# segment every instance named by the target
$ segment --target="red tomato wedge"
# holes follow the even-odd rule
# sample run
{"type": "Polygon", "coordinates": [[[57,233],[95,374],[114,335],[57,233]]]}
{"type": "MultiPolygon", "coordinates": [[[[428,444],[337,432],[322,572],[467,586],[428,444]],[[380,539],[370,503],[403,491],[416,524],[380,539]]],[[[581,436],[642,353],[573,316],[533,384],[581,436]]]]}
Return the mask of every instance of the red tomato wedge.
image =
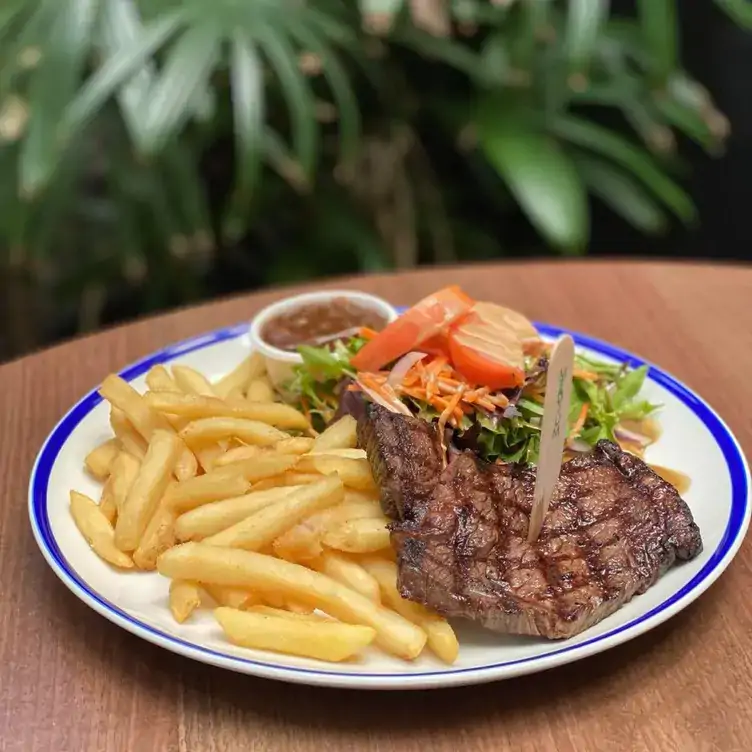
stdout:
{"type": "Polygon", "coordinates": [[[470,382],[496,390],[521,386],[524,382],[524,362],[523,341],[538,339],[538,334],[530,322],[520,314],[492,303],[476,303],[470,312],[452,326],[449,333],[449,353],[453,366],[470,382]]]}
{"type": "Polygon", "coordinates": [[[471,309],[475,302],[457,286],[450,286],[428,296],[411,308],[390,324],[360,350],[352,360],[352,365],[359,371],[375,371],[415,348],[423,342],[437,335],[449,325],[471,309]]]}

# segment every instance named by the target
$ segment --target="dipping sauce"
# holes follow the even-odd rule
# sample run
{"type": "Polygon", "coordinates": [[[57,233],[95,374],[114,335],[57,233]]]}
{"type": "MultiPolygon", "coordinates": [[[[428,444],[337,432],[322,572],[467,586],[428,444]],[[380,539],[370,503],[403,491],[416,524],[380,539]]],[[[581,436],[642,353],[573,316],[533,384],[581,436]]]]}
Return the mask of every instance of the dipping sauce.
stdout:
{"type": "Polygon", "coordinates": [[[319,303],[309,303],[276,316],[266,323],[261,333],[262,339],[271,345],[282,350],[293,351],[300,345],[322,345],[334,340],[355,335],[360,327],[366,327],[379,331],[385,327],[387,320],[382,314],[353,300],[342,297],[319,303]]]}

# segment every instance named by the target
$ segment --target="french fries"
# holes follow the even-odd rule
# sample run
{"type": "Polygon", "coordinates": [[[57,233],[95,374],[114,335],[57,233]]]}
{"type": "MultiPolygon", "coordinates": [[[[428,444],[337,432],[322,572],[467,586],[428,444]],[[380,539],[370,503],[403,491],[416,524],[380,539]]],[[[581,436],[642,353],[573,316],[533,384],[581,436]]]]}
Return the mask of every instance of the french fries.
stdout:
{"type": "Polygon", "coordinates": [[[296,471],[319,473],[325,475],[335,473],[339,475],[344,485],[357,490],[375,491],[376,487],[371,472],[370,466],[367,459],[341,457],[329,454],[308,454],[301,457],[296,467],[296,471]]]}
{"type": "Polygon", "coordinates": [[[337,529],[343,522],[366,518],[384,519],[377,502],[369,500],[365,501],[343,502],[340,506],[329,509],[317,514],[313,515],[291,529],[274,541],[273,548],[276,555],[287,560],[298,562],[310,562],[318,558],[323,552],[322,540],[327,531],[337,529]]]}
{"type": "Polygon", "coordinates": [[[264,591],[278,592],[289,598],[314,605],[332,616],[348,623],[373,627],[376,632],[375,642],[389,653],[410,660],[417,657],[425,645],[427,637],[423,630],[394,612],[375,604],[360,594],[326,576],[301,566],[253,552],[212,546],[205,543],[184,543],[163,553],[157,563],[158,572],[172,579],[191,579],[212,584],[219,584],[264,591]]]}
{"type": "Polygon", "coordinates": [[[266,446],[272,445],[286,437],[284,433],[268,424],[258,421],[244,418],[230,417],[214,417],[212,418],[203,418],[192,421],[180,432],[180,437],[190,446],[200,445],[234,437],[245,443],[266,446]]]}
{"type": "Polygon", "coordinates": [[[138,433],[128,419],[123,411],[116,407],[112,406],[110,412],[110,424],[117,440],[124,450],[142,461],[146,453],[146,443],[138,433]]]}
{"type": "Polygon", "coordinates": [[[426,646],[447,663],[456,659],[458,644],[450,625],[431,611],[401,598],[397,590],[395,556],[366,453],[357,447],[356,421],[347,415],[316,437],[303,413],[279,400],[266,376],[263,360],[254,354],[221,380],[213,382],[191,367],[154,365],[145,375],[149,391],[142,395],[117,375],[105,378],[99,392],[109,404],[113,437],[92,450],[84,461],[87,472],[103,484],[99,503],[72,490],[70,512],[85,541],[103,561],[123,571],[157,571],[170,579],[168,605],[174,619],[181,624],[198,609],[212,609],[227,639],[237,645],[328,661],[343,661],[357,656],[371,644],[406,660],[414,660],[426,646]]]}
{"type": "Polygon", "coordinates": [[[366,553],[379,551],[390,547],[390,533],[383,520],[373,518],[350,520],[327,532],[323,537],[323,541],[326,546],[342,551],[353,553],[366,553]]]}
{"type": "Polygon", "coordinates": [[[213,613],[230,641],[243,647],[273,650],[277,652],[309,657],[327,661],[338,662],[350,658],[372,642],[377,633],[370,627],[319,620],[294,620],[266,613],[245,612],[229,608],[219,608],[213,613]]]}
{"type": "Polygon", "coordinates": [[[214,386],[214,390],[219,397],[224,399],[236,389],[244,393],[248,385],[252,380],[261,377],[265,372],[265,366],[263,358],[260,353],[255,352],[242,361],[236,368],[221,379],[214,386]]]}
{"type": "Polygon", "coordinates": [[[204,539],[204,543],[216,546],[224,546],[252,551],[258,551],[270,544],[280,535],[304,517],[339,503],[345,494],[340,479],[334,476],[294,491],[278,502],[262,509],[227,529],[204,539]]]}
{"type": "Polygon", "coordinates": [[[172,374],[175,381],[180,390],[188,394],[193,394],[211,397],[215,396],[215,391],[210,383],[203,374],[190,367],[177,365],[172,367],[172,374]]]}
{"type": "Polygon", "coordinates": [[[134,562],[139,569],[146,571],[155,569],[158,556],[177,542],[174,529],[176,514],[164,497],[149,522],[136,550],[132,553],[134,562]]]}
{"type": "Polygon", "coordinates": [[[115,439],[111,439],[100,444],[85,457],[84,464],[88,472],[97,479],[103,481],[107,479],[110,473],[110,468],[119,453],[119,448],[118,443],[115,439]]]}
{"type": "Polygon", "coordinates": [[[351,415],[346,415],[330,426],[315,439],[311,452],[322,453],[330,450],[341,449],[348,449],[357,447],[357,422],[351,415]]]}
{"type": "Polygon", "coordinates": [[[397,589],[397,567],[393,562],[370,557],[364,557],[361,562],[365,570],[370,573],[379,584],[384,601],[397,612],[414,623],[422,627],[427,634],[429,648],[444,662],[451,664],[456,660],[459,650],[459,644],[452,628],[446,620],[428,610],[419,604],[403,599],[397,589]]]}
{"type": "Polygon", "coordinates": [[[139,471],[140,463],[135,457],[126,451],[120,451],[111,466],[110,475],[103,489],[99,507],[112,525],[116,518],[139,471]]]}
{"type": "Polygon", "coordinates": [[[232,468],[215,470],[210,473],[195,477],[174,485],[170,489],[167,500],[172,509],[181,514],[206,503],[238,496],[244,494],[250,487],[250,482],[240,473],[241,467],[236,471],[232,468]]]}
{"type": "Polygon", "coordinates": [[[154,392],[175,392],[180,393],[181,389],[177,384],[175,380],[165,367],[161,365],[157,365],[152,367],[146,375],[146,383],[150,390],[154,392]]]}
{"type": "MultiPolygon", "coordinates": [[[[156,430],[173,432],[172,426],[163,415],[156,413],[133,387],[118,376],[112,375],[106,377],[99,389],[100,394],[115,407],[121,410],[129,421],[146,442],[150,441],[153,434],[156,430]]],[[[197,463],[195,456],[186,447],[181,446],[179,460],[175,466],[176,477],[180,480],[196,475],[197,463]]]]}
{"type": "Polygon", "coordinates": [[[137,548],[140,540],[166,489],[181,451],[181,444],[176,435],[156,429],[145,458],[122,506],[115,528],[115,544],[122,551],[131,552],[137,548]]]}
{"type": "Polygon", "coordinates": [[[357,562],[335,551],[325,551],[322,556],[311,564],[312,568],[353,589],[375,603],[381,603],[379,584],[373,576],[357,562]]]}
{"type": "Polygon", "coordinates": [[[189,581],[174,580],[170,583],[169,596],[169,604],[170,610],[173,616],[178,623],[183,623],[201,603],[201,589],[197,583],[189,581]]]}
{"type": "Polygon", "coordinates": [[[330,617],[316,612],[303,613],[299,613],[262,604],[247,607],[249,612],[265,614],[300,621],[331,621],[330,617]]]}
{"type": "Polygon", "coordinates": [[[249,402],[274,403],[276,399],[276,395],[268,379],[264,377],[260,377],[251,381],[248,386],[245,397],[249,402]]]}
{"type": "Polygon", "coordinates": [[[70,492],[70,507],[72,516],[77,527],[93,550],[99,557],[113,565],[128,570],[134,566],[131,558],[117,548],[115,544],[113,527],[95,502],[86,496],[75,491],[70,492]]]}
{"type": "Polygon", "coordinates": [[[244,609],[261,603],[261,599],[259,595],[243,589],[219,585],[205,585],[204,588],[217,605],[228,607],[234,609],[244,609]]]}
{"type": "Polygon", "coordinates": [[[299,487],[282,487],[259,491],[253,491],[245,495],[205,504],[198,507],[179,516],[175,524],[175,533],[179,541],[200,540],[209,537],[229,528],[268,506],[284,499],[299,487]]]}
{"type": "Polygon", "coordinates": [[[154,410],[194,420],[219,417],[245,419],[260,422],[283,429],[307,430],[310,426],[304,415],[291,406],[280,403],[245,402],[241,403],[230,402],[214,397],[191,394],[174,394],[163,392],[152,392],[144,398],[154,410]]]}

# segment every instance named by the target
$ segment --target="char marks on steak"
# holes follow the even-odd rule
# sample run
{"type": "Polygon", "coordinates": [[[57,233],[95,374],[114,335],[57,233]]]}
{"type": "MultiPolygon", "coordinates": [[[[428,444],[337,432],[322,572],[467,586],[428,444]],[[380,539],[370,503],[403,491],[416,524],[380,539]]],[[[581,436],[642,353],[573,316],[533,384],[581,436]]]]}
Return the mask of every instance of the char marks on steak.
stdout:
{"type": "Polygon", "coordinates": [[[610,442],[600,441],[593,452],[564,463],[539,539],[531,545],[526,541],[535,482],[535,471],[520,465],[488,465],[468,451],[454,457],[444,469],[441,448],[432,426],[421,420],[395,414],[372,404],[359,424],[359,442],[367,451],[387,514],[394,518],[392,538],[399,560],[399,587],[403,596],[433,608],[444,616],[468,618],[499,632],[558,638],[571,637],[610,615],[636,594],[644,593],[675,561],[691,559],[702,550],[701,536],[690,511],[675,489],[653,472],[645,463],[610,442]]]}

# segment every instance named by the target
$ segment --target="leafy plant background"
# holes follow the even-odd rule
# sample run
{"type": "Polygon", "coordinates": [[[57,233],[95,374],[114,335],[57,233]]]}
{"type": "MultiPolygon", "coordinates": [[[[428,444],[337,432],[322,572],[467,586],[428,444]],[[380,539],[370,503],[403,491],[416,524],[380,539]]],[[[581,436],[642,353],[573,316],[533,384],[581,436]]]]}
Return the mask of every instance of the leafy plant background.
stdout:
{"type": "MultiPolygon", "coordinates": [[[[688,171],[676,142],[692,141],[712,155],[720,154],[730,125],[709,94],[682,66],[676,0],[637,0],[631,13],[618,14],[607,0],[91,0],[5,0],[0,11],[0,357],[16,355],[52,339],[136,315],[239,289],[342,273],[499,257],[524,252],[576,254],[587,251],[593,200],[603,203],[644,234],[662,233],[673,222],[695,223],[698,213],[683,185],[688,171]]],[[[735,22],[752,27],[752,1],[716,0],[735,22]]]]}

